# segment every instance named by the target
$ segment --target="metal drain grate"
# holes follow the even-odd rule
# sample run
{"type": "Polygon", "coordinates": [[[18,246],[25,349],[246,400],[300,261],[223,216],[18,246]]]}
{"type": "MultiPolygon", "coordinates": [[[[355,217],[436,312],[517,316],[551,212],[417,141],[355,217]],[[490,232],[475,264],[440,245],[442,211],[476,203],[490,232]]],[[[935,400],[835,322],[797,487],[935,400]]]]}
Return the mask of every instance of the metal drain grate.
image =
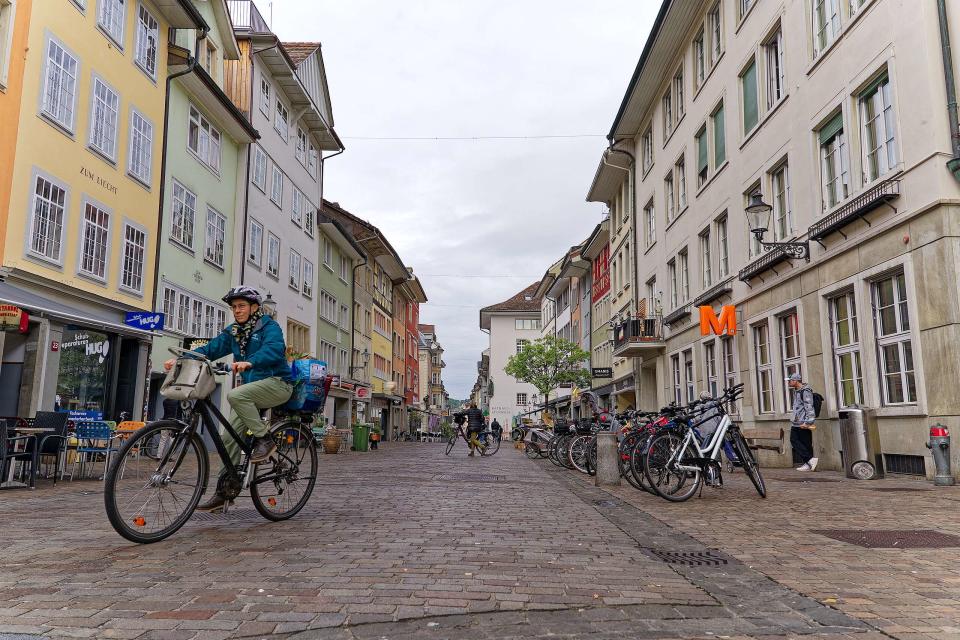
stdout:
{"type": "Polygon", "coordinates": [[[935,549],[960,547],[960,536],[946,534],[931,530],[855,530],[832,529],[828,530],[815,530],[811,532],[843,542],[867,548],[927,549],[935,549]]]}
{"type": "Polygon", "coordinates": [[[499,482],[503,480],[502,476],[487,474],[453,473],[449,474],[443,474],[435,476],[435,480],[448,481],[479,482],[499,482]]]}
{"type": "Polygon", "coordinates": [[[593,503],[594,506],[601,507],[615,507],[620,506],[621,503],[617,500],[595,500],[593,503]]]}
{"type": "Polygon", "coordinates": [[[231,509],[226,514],[195,511],[191,517],[191,521],[214,522],[266,520],[254,509],[231,509]]]}
{"type": "Polygon", "coordinates": [[[726,558],[709,550],[705,551],[664,551],[652,549],[647,549],[651,554],[669,564],[673,564],[689,566],[715,566],[726,565],[728,561],[726,558]]]}

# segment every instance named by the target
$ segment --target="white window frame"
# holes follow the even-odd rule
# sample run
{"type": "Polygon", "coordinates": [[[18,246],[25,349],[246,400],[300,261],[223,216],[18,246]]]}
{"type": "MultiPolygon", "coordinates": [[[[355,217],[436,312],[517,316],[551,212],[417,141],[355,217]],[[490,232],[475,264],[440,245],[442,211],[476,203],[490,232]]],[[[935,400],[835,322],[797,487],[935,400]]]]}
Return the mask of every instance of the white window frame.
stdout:
{"type": "Polygon", "coordinates": [[[918,403],[918,386],[916,382],[916,367],[911,330],[912,325],[909,313],[908,293],[906,289],[906,275],[900,271],[870,282],[871,300],[875,320],[874,325],[877,344],[879,382],[883,406],[914,405],[918,403]],[[892,304],[881,306],[880,294],[881,284],[891,282],[892,304]],[[895,377],[899,380],[902,397],[898,399],[893,398],[888,382],[895,377]],[[897,371],[891,370],[887,352],[891,349],[895,350],[898,366],[897,371]],[[884,312],[887,308],[892,310],[893,324],[892,330],[884,325],[884,312]]]}
{"type": "Polygon", "coordinates": [[[203,164],[219,177],[221,164],[221,149],[222,139],[220,131],[214,126],[210,122],[199,109],[191,104],[189,108],[189,120],[187,142],[188,150],[203,164]],[[194,132],[196,132],[196,142],[194,147],[194,132]]]}
{"type": "Polygon", "coordinates": [[[667,264],[668,276],[670,287],[670,309],[673,310],[679,306],[679,285],[676,259],[671,259],[667,264]]]}
{"type": "Polygon", "coordinates": [[[146,264],[146,256],[148,233],[144,227],[125,220],[123,226],[123,233],[122,237],[123,249],[121,255],[120,266],[119,289],[142,296],[146,264]]]}
{"type": "Polygon", "coordinates": [[[308,144],[307,139],[307,135],[299,125],[297,128],[297,143],[295,152],[295,156],[299,163],[305,168],[307,167],[307,148],[308,144]]]}
{"type": "Polygon", "coordinates": [[[684,102],[685,98],[684,75],[682,62],[680,67],[673,77],[672,85],[673,95],[674,127],[683,117],[685,113],[685,106],[684,102]]]}
{"type": "Polygon", "coordinates": [[[699,234],[701,273],[701,286],[704,291],[713,285],[712,270],[711,232],[709,226],[699,234]]]}
{"type": "Polygon", "coordinates": [[[685,248],[678,252],[678,260],[677,264],[680,278],[680,292],[681,298],[680,303],[686,303],[690,298],[689,275],[689,257],[687,249],[685,248]]]}
{"type": "Polygon", "coordinates": [[[641,139],[642,159],[642,171],[644,175],[651,169],[654,163],[653,138],[653,129],[652,124],[649,124],[641,139]]]}
{"type": "Polygon", "coordinates": [[[323,256],[323,264],[332,271],[333,257],[333,244],[328,237],[324,236],[322,240],[323,256]]]}
{"type": "Polygon", "coordinates": [[[846,200],[850,194],[850,176],[848,151],[844,126],[834,136],[819,145],[821,173],[822,205],[825,212],[830,210],[846,200]]]}
{"type": "Polygon", "coordinates": [[[197,196],[174,178],[172,188],[171,211],[171,224],[170,239],[179,245],[193,251],[195,231],[197,196]]]}
{"type": "Polygon", "coordinates": [[[260,76],[260,86],[259,107],[262,114],[269,118],[271,110],[271,100],[272,88],[268,79],[263,75],[260,76]]]}
{"type": "Polygon", "coordinates": [[[47,39],[44,67],[44,83],[41,104],[41,113],[52,122],[72,134],[74,130],[77,98],[77,89],[80,70],[79,59],[58,40],[51,37],[47,39]],[[55,61],[55,57],[60,59],[55,61]]]}
{"type": "Polygon", "coordinates": [[[526,339],[515,339],[515,351],[517,355],[521,353],[530,345],[530,341],[526,339]]]}
{"type": "Polygon", "coordinates": [[[891,83],[888,75],[884,74],[883,78],[867,92],[861,94],[858,100],[860,116],[860,126],[862,157],[863,181],[865,185],[874,182],[897,168],[899,162],[894,108],[891,83]]]}
{"type": "Polygon", "coordinates": [[[271,191],[270,198],[272,202],[282,209],[284,178],[283,172],[275,163],[273,167],[271,186],[271,191]]]}
{"type": "Polygon", "coordinates": [[[293,184],[292,191],[292,197],[291,220],[299,229],[303,226],[303,219],[302,204],[304,197],[303,193],[293,184]]]}
{"type": "Polygon", "coordinates": [[[123,50],[124,33],[125,29],[125,13],[127,0],[98,0],[97,23],[98,27],[112,40],[123,50]]]}
{"type": "Polygon", "coordinates": [[[678,353],[671,356],[671,368],[673,383],[673,399],[675,403],[679,405],[683,404],[683,395],[682,376],[680,364],[680,354],[678,353]]]}
{"type": "Polygon", "coordinates": [[[729,254],[729,235],[728,224],[728,215],[724,215],[716,220],[718,247],[718,279],[722,279],[729,275],[730,271],[729,254]]]}
{"type": "Polygon", "coordinates": [[[841,21],[840,0],[813,0],[811,13],[813,40],[813,57],[816,58],[832,45],[839,34],[841,27],[841,21]]]}
{"type": "Polygon", "coordinates": [[[651,199],[644,208],[644,239],[645,247],[648,248],[652,246],[656,241],[656,215],[654,201],[651,199]]]}
{"type": "Polygon", "coordinates": [[[264,225],[251,216],[248,229],[248,237],[247,260],[252,264],[258,267],[262,267],[264,236],[264,225]]]}
{"type": "Polygon", "coordinates": [[[518,392],[516,395],[516,406],[528,406],[528,394],[523,392],[518,392]]]}
{"type": "Polygon", "coordinates": [[[9,80],[9,69],[12,53],[13,30],[16,18],[17,0],[0,0],[0,88],[6,88],[9,80]]]}
{"type": "Polygon", "coordinates": [[[89,278],[105,283],[109,267],[110,255],[112,212],[99,204],[88,200],[84,200],[80,225],[78,260],[78,273],[89,278]],[[91,220],[91,214],[97,218],[91,220]]]}
{"type": "Polygon", "coordinates": [[[314,271],[314,264],[310,261],[306,259],[303,259],[303,268],[302,293],[307,299],[312,299],[314,271]]]}
{"type": "Polygon", "coordinates": [[[92,80],[90,124],[88,145],[92,149],[112,162],[116,162],[118,132],[119,134],[120,97],[118,93],[100,77],[94,73],[92,80]]]}
{"type": "Polygon", "coordinates": [[[713,68],[717,63],[724,51],[723,32],[723,22],[721,6],[721,1],[718,0],[707,13],[707,21],[708,31],[710,38],[710,67],[713,68]]]}
{"type": "Polygon", "coordinates": [[[773,225],[773,233],[775,241],[783,241],[793,236],[793,222],[791,202],[789,171],[789,164],[785,160],[772,169],[769,173],[773,203],[772,221],[773,225]]]}
{"type": "Polygon", "coordinates": [[[676,200],[677,214],[678,215],[687,208],[688,201],[687,200],[686,170],[685,163],[685,153],[679,157],[674,166],[674,171],[675,175],[674,180],[677,192],[675,200],[676,200]]]}
{"type": "Polygon", "coordinates": [[[319,162],[319,153],[311,142],[308,149],[308,160],[307,169],[309,174],[316,180],[317,178],[317,170],[319,162]]]}
{"type": "MultiPolygon", "coordinates": [[[[738,376],[736,362],[736,352],[734,340],[732,336],[722,336],[720,339],[720,350],[723,373],[724,387],[727,389],[733,388],[737,383],[738,376]]],[[[739,408],[735,402],[731,402],[728,407],[729,414],[739,414],[739,408]]]]}
{"type": "Polygon", "coordinates": [[[138,8],[136,27],[135,55],[135,62],[151,79],[155,80],[157,76],[157,64],[160,50],[159,23],[141,1],[138,8]],[[151,39],[153,48],[151,57],[151,39]]]}
{"type": "Polygon", "coordinates": [[[274,119],[274,127],[276,131],[280,136],[284,142],[288,142],[289,138],[289,111],[283,104],[281,100],[277,97],[276,102],[276,107],[274,119]]]}
{"type": "Polygon", "coordinates": [[[661,99],[661,109],[663,132],[663,137],[665,141],[672,132],[674,124],[674,117],[672,101],[672,87],[669,87],[661,99]]]}
{"type": "Polygon", "coordinates": [[[770,340],[769,324],[765,321],[751,327],[753,353],[756,370],[756,396],[757,402],[755,408],[757,414],[769,415],[775,413],[776,409],[775,402],[775,390],[772,354],[770,340]]]}
{"type": "Polygon", "coordinates": [[[681,352],[683,363],[683,382],[685,391],[686,401],[688,404],[693,402],[697,399],[696,386],[695,368],[692,348],[681,352]]]}
{"type": "Polygon", "coordinates": [[[702,27],[694,38],[693,45],[693,59],[695,88],[699,89],[705,82],[707,70],[707,62],[706,35],[702,27]]]}
{"type": "Polygon", "coordinates": [[[279,273],[281,246],[281,239],[276,235],[268,231],[267,234],[267,250],[266,259],[267,257],[266,270],[267,274],[275,279],[279,279],[279,273]]]}
{"type": "Polygon", "coordinates": [[[211,206],[207,205],[207,212],[205,230],[204,259],[207,263],[211,264],[223,270],[226,251],[226,227],[227,221],[225,216],[211,206]]]}
{"type": "Polygon", "coordinates": [[[340,259],[340,264],[339,277],[344,283],[348,282],[349,270],[348,258],[343,254],[341,252],[340,259]]]}
{"type": "Polygon", "coordinates": [[[773,35],[763,44],[765,64],[766,108],[770,112],[786,95],[786,85],[783,46],[783,35],[782,26],[779,25],[773,35]]]}
{"type": "Polygon", "coordinates": [[[268,160],[266,152],[256,144],[253,147],[254,160],[253,167],[253,184],[262,192],[266,195],[266,184],[268,164],[268,160]]]}
{"type": "Polygon", "coordinates": [[[302,204],[303,222],[303,230],[308,237],[313,238],[315,234],[315,208],[304,193],[302,204]]]}
{"type": "Polygon", "coordinates": [[[667,223],[671,222],[677,215],[676,206],[676,189],[674,179],[674,170],[672,169],[664,176],[664,183],[665,211],[667,223]]]}
{"type": "Polygon", "coordinates": [[[153,140],[154,128],[152,122],[136,109],[132,107],[131,112],[129,130],[128,174],[149,189],[152,179],[153,149],[153,140]]]}
{"type": "Polygon", "coordinates": [[[291,249],[289,254],[288,265],[288,286],[299,293],[300,290],[302,278],[301,272],[302,266],[302,256],[295,250],[291,249]]]}
{"type": "Polygon", "coordinates": [[[803,377],[802,336],[799,318],[799,313],[797,309],[793,309],[776,317],[778,332],[782,379],[784,392],[783,397],[785,409],[789,409],[791,405],[790,388],[785,382],[790,376],[796,373],[803,377]]]}
{"type": "Polygon", "coordinates": [[[704,374],[706,382],[706,391],[713,397],[717,397],[720,393],[716,351],[716,340],[711,340],[703,344],[704,356],[704,374]]]}
{"type": "Polygon", "coordinates": [[[835,389],[838,407],[842,408],[856,404],[860,405],[864,404],[863,364],[855,296],[852,290],[831,295],[827,298],[829,326],[833,356],[833,365],[835,377],[835,389]],[[840,324],[846,325],[848,342],[840,345],[840,324]],[[850,378],[844,378],[843,369],[844,359],[849,356],[850,378]],[[848,398],[843,386],[848,381],[852,386],[852,402],[847,402],[848,398]],[[840,318],[840,309],[845,317],[840,318]]]}

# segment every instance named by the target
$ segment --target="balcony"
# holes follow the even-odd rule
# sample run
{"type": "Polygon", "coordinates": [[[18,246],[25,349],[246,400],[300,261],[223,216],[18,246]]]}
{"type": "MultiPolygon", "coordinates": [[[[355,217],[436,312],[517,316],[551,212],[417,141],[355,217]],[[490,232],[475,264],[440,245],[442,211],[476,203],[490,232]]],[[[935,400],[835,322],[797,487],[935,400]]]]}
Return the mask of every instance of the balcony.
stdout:
{"type": "Polygon", "coordinates": [[[690,317],[692,310],[691,304],[684,304],[673,311],[663,318],[663,324],[669,327],[690,317]]]}
{"type": "Polygon", "coordinates": [[[658,316],[653,318],[630,319],[614,327],[614,342],[613,357],[635,357],[643,355],[650,355],[664,350],[666,346],[663,338],[662,325],[662,319],[658,316]]]}
{"type": "Polygon", "coordinates": [[[890,179],[882,182],[858,195],[842,206],[813,225],[808,228],[808,235],[810,239],[819,243],[829,235],[835,232],[839,233],[846,238],[841,229],[858,219],[863,218],[869,227],[869,221],[863,216],[882,205],[900,196],[900,181],[896,179],[890,179]]]}
{"type": "Polygon", "coordinates": [[[761,273],[771,269],[776,273],[775,266],[792,258],[781,250],[774,248],[766,251],[756,259],[748,264],[739,271],[738,277],[740,281],[747,282],[761,273]]]}
{"type": "Polygon", "coordinates": [[[249,31],[253,33],[270,33],[270,28],[262,16],[252,0],[227,0],[230,15],[235,29],[249,31]]]}
{"type": "Polygon", "coordinates": [[[691,307],[699,307],[711,303],[715,300],[725,295],[732,293],[732,277],[728,277],[696,297],[691,303],[691,307]]]}

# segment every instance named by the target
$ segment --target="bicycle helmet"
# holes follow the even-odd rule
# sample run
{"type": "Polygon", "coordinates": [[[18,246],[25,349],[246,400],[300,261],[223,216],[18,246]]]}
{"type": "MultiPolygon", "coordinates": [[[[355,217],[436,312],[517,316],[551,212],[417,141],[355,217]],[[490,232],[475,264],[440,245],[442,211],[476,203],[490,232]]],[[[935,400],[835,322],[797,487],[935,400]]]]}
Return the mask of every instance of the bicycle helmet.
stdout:
{"type": "Polygon", "coordinates": [[[222,299],[225,303],[229,304],[236,299],[243,299],[252,304],[256,303],[258,305],[262,303],[262,298],[258,291],[251,287],[242,285],[230,289],[222,299]]]}

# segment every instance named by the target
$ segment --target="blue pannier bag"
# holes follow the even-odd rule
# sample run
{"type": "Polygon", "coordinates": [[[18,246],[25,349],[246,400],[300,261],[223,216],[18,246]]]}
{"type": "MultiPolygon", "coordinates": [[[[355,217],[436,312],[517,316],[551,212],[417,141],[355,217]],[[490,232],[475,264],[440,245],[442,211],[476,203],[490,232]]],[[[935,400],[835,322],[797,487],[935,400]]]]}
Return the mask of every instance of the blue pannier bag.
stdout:
{"type": "Polygon", "coordinates": [[[292,410],[308,412],[319,412],[324,406],[328,388],[328,378],[326,374],[327,362],[314,359],[304,359],[294,361],[291,366],[294,387],[293,392],[285,408],[292,410]]]}

